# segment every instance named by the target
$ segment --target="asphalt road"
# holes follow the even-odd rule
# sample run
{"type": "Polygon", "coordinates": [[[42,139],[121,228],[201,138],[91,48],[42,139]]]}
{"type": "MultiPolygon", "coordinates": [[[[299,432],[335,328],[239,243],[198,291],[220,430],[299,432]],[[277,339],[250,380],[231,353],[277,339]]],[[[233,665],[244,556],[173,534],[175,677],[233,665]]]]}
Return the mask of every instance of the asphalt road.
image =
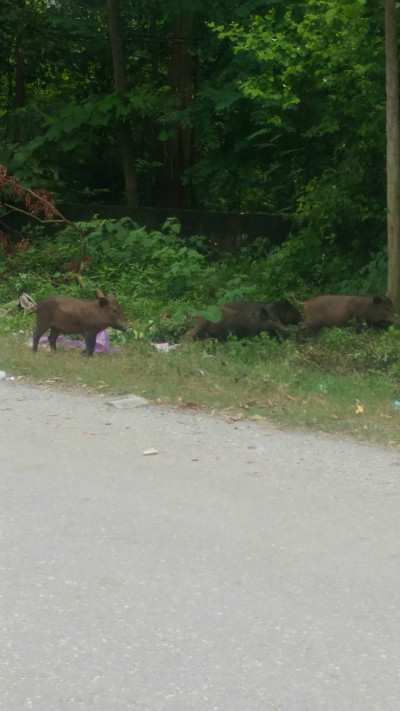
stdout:
{"type": "Polygon", "coordinates": [[[117,409],[101,399],[63,393],[4,381],[0,383],[1,550],[1,635],[0,708],[6,711],[284,711],[397,711],[400,707],[400,453],[320,435],[281,432],[261,423],[231,422],[197,413],[166,411],[156,407],[117,409]],[[159,453],[146,456],[143,451],[153,448],[159,453]]]}

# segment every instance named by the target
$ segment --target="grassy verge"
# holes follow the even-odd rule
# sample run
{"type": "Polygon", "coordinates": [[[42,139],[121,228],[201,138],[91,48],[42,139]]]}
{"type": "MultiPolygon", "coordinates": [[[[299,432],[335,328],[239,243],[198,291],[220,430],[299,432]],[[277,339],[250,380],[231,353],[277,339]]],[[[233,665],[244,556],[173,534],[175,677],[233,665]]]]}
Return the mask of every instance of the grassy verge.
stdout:
{"type": "Polygon", "coordinates": [[[3,328],[0,334],[0,367],[9,375],[54,387],[76,388],[106,396],[134,393],[143,395],[153,401],[178,407],[222,412],[233,422],[237,417],[272,421],[281,426],[346,434],[361,440],[400,446],[400,411],[393,410],[393,401],[400,399],[399,332],[375,333],[368,331],[357,337],[352,331],[329,331],[320,340],[298,345],[294,338],[282,344],[266,338],[247,343],[233,341],[225,344],[183,342],[178,348],[166,354],[157,352],[148,342],[141,341],[121,346],[121,353],[87,359],[78,350],[61,348],[54,354],[43,348],[34,356],[27,344],[27,335],[3,328]]]}

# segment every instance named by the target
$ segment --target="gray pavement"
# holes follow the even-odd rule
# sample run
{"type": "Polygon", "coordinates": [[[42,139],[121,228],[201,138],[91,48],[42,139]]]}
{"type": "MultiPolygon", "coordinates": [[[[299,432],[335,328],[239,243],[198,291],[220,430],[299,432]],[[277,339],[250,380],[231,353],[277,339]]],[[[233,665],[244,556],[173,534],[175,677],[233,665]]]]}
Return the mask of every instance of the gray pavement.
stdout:
{"type": "Polygon", "coordinates": [[[104,400],[2,381],[0,385],[1,581],[0,708],[6,711],[280,711],[399,711],[400,699],[400,453],[327,436],[278,431],[263,423],[227,422],[202,414],[149,407],[117,409],[104,400]],[[143,451],[154,448],[159,453],[145,457],[143,451]]]}

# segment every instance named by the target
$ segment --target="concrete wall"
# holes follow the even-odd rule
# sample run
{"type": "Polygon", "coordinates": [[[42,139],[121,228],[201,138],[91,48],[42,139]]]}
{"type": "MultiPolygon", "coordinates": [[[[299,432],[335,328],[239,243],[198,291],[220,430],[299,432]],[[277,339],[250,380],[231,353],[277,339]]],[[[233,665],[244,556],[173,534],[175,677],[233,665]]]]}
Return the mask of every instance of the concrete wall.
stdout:
{"type": "Polygon", "coordinates": [[[212,244],[226,251],[233,251],[239,243],[243,245],[242,235],[247,235],[246,241],[251,243],[256,237],[265,237],[271,245],[278,245],[282,243],[293,227],[293,222],[291,217],[269,214],[233,213],[211,212],[162,208],[129,208],[122,206],[80,204],[58,204],[58,208],[65,216],[74,221],[90,221],[95,214],[104,219],[119,219],[128,215],[140,225],[149,229],[160,230],[167,217],[177,217],[181,224],[181,232],[183,236],[199,235],[206,236],[212,244]]]}

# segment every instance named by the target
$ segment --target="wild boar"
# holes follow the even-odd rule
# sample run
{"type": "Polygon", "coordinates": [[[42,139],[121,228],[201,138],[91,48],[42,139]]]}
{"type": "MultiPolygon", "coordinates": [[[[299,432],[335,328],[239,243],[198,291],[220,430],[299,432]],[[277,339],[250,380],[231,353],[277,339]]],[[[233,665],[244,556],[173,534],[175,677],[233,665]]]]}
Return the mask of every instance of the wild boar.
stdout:
{"type": "Polygon", "coordinates": [[[289,331],[280,321],[272,319],[266,309],[262,307],[255,307],[246,311],[236,310],[224,306],[220,307],[221,313],[221,320],[215,323],[208,320],[201,316],[196,317],[196,324],[195,328],[185,334],[185,338],[201,339],[214,338],[222,342],[226,341],[230,334],[239,338],[251,338],[265,331],[286,335],[289,331]]]}
{"type": "Polygon", "coordinates": [[[285,325],[297,325],[301,321],[302,317],[298,309],[294,306],[285,298],[281,298],[280,300],[276,301],[257,302],[239,301],[231,302],[224,305],[231,309],[243,311],[247,311],[255,307],[264,308],[269,312],[271,318],[280,322],[285,325]]]}
{"type": "Polygon", "coordinates": [[[38,302],[36,310],[37,316],[36,328],[34,332],[32,350],[37,351],[39,338],[50,328],[49,341],[51,349],[56,350],[56,340],[60,333],[65,334],[77,333],[83,335],[86,343],[85,353],[89,356],[93,355],[97,333],[109,327],[123,331],[128,328],[122,309],[115,297],[97,292],[97,299],[91,300],[83,300],[71,297],[59,295],[47,297],[38,302]]]}
{"type": "Polygon", "coordinates": [[[322,295],[304,302],[304,319],[300,324],[301,331],[315,335],[323,327],[343,327],[354,321],[358,330],[364,320],[369,326],[380,327],[387,327],[394,322],[394,308],[390,297],[379,295],[322,295]]]}

